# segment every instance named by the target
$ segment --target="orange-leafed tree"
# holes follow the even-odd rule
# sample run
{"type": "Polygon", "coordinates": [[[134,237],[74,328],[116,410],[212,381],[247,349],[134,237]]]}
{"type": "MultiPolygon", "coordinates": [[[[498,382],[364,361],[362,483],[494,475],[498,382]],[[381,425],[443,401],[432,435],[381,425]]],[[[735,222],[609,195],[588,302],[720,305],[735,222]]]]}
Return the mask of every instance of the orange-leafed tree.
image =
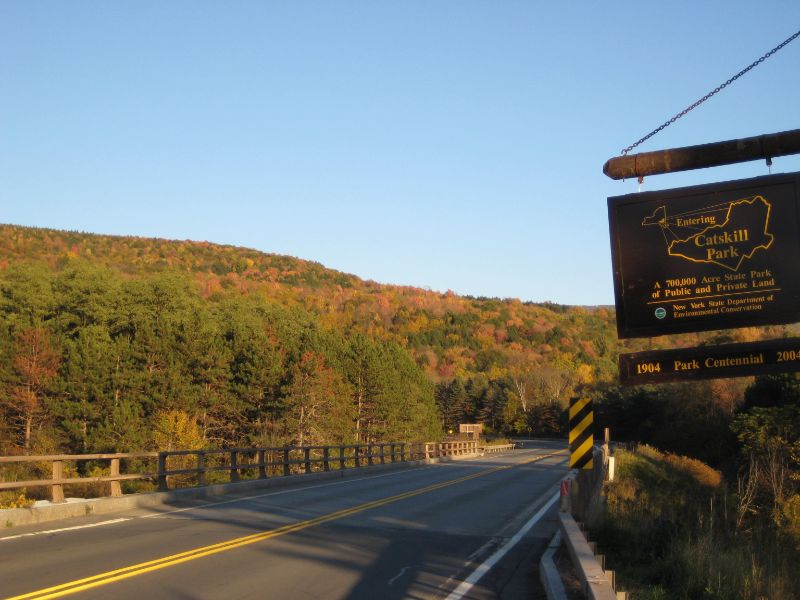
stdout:
{"type": "Polygon", "coordinates": [[[286,408],[286,424],[293,443],[300,446],[334,442],[342,443],[349,436],[352,422],[352,410],[349,404],[350,390],[339,374],[325,364],[324,358],[316,352],[306,351],[291,369],[291,381],[284,389],[286,408]]]}
{"type": "Polygon", "coordinates": [[[30,452],[33,430],[47,417],[43,399],[49,385],[57,375],[62,359],[49,332],[41,327],[31,327],[22,330],[14,336],[12,364],[14,379],[10,387],[10,392],[7,400],[12,421],[21,435],[23,448],[26,453],[30,452]]]}

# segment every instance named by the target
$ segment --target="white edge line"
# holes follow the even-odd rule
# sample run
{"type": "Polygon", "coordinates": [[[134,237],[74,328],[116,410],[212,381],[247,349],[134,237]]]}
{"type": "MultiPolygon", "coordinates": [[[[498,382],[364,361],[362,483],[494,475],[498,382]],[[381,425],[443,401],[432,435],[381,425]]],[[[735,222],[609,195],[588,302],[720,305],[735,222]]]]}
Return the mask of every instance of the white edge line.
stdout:
{"type": "Polygon", "coordinates": [[[542,517],[560,497],[560,490],[557,490],[539,511],[526,522],[508,542],[497,550],[480,565],[446,597],[446,600],[461,600],[484,575],[505,556],[542,517]]]}
{"type": "Polygon", "coordinates": [[[122,522],[132,520],[132,518],[121,518],[94,523],[64,528],[25,533],[0,538],[0,541],[2,541],[48,534],[52,534],[101,526],[119,523],[122,522]]]}

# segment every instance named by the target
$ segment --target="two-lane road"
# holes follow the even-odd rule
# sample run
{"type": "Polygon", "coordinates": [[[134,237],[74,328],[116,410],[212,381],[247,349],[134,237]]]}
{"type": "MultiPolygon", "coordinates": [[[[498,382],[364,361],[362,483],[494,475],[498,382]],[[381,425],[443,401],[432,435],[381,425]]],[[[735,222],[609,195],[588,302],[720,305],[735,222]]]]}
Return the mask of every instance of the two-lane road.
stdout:
{"type": "Polygon", "coordinates": [[[564,443],[528,443],[526,449],[479,458],[381,472],[215,499],[208,501],[89,518],[36,528],[20,528],[0,533],[0,597],[38,599],[71,596],[75,598],[277,599],[506,598],[514,596],[509,583],[532,537],[544,539],[553,533],[552,519],[545,518],[548,508],[552,512],[559,482],[567,470],[564,443]]]}

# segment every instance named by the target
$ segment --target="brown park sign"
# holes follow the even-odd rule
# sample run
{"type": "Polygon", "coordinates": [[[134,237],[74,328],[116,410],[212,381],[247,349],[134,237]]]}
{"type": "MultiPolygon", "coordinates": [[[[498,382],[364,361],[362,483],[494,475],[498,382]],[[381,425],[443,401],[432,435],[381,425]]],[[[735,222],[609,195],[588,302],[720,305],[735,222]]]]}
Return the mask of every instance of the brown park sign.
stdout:
{"type": "Polygon", "coordinates": [[[800,172],[707,185],[610,197],[608,203],[618,334],[620,339],[794,322],[800,320],[800,172]]]}
{"type": "Polygon", "coordinates": [[[631,384],[662,383],[672,381],[719,378],[770,374],[795,371],[800,371],[800,338],[787,338],[757,342],[719,345],[715,346],[654,351],[648,351],[619,355],[620,383],[631,384]]]}

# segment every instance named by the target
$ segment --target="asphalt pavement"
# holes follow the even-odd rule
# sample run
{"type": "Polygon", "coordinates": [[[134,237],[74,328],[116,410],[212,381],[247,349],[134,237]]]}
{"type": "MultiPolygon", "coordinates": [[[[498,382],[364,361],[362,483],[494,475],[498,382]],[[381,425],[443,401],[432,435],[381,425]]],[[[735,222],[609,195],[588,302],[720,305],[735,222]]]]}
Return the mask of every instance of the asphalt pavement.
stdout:
{"type": "Polygon", "coordinates": [[[300,483],[288,488],[272,489],[114,514],[13,529],[0,533],[0,598],[152,599],[408,599],[438,598],[483,600],[537,598],[535,564],[554,531],[558,484],[567,472],[565,442],[528,441],[523,449],[476,458],[380,472],[331,481],[300,483]]]}

